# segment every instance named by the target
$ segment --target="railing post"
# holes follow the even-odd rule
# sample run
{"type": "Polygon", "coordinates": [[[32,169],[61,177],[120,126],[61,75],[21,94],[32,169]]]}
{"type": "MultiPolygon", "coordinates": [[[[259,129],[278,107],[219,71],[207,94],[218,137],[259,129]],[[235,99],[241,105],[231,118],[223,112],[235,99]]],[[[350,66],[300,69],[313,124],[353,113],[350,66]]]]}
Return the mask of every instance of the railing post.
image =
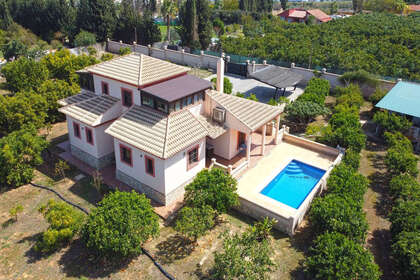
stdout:
{"type": "Polygon", "coordinates": [[[233,168],[233,166],[232,165],[228,165],[228,174],[232,174],[233,168]]]}
{"type": "Polygon", "coordinates": [[[209,169],[212,169],[216,162],[216,159],[214,158],[211,159],[211,165],[210,163],[209,169]]]}

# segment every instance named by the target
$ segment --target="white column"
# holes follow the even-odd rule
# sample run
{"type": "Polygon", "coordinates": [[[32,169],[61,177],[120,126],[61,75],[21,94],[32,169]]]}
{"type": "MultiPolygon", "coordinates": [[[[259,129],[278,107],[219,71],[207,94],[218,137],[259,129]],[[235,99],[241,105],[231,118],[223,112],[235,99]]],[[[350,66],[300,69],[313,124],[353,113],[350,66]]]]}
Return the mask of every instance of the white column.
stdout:
{"type": "Polygon", "coordinates": [[[220,58],[217,63],[217,74],[216,89],[219,93],[223,93],[224,83],[223,85],[224,79],[224,62],[223,58],[220,58]]]}
{"type": "Polygon", "coordinates": [[[248,163],[248,168],[250,165],[251,148],[252,140],[252,133],[248,133],[250,134],[247,134],[247,138],[246,151],[246,155],[248,163]]]}
{"type": "Polygon", "coordinates": [[[261,151],[261,155],[264,155],[265,153],[266,132],[267,124],[265,124],[262,129],[262,140],[261,151]]]}
{"type": "Polygon", "coordinates": [[[276,122],[275,126],[276,124],[275,131],[275,144],[277,145],[279,142],[279,133],[280,119],[280,115],[276,117],[276,122]]]}

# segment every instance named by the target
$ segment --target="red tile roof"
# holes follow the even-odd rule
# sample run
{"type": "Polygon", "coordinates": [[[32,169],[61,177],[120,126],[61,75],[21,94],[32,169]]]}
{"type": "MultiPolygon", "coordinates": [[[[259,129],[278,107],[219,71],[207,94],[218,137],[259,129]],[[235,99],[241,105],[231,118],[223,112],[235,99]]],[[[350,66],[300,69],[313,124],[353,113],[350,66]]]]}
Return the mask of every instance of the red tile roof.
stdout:
{"type": "Polygon", "coordinates": [[[295,9],[290,9],[286,10],[279,14],[277,15],[284,18],[290,18],[305,19],[308,15],[308,14],[313,16],[318,20],[322,22],[326,22],[331,20],[332,18],[328,15],[322,11],[318,9],[306,10],[297,8],[295,9]]]}
{"type": "Polygon", "coordinates": [[[409,6],[409,10],[412,11],[420,11],[420,5],[407,5],[409,6]]]}
{"type": "Polygon", "coordinates": [[[308,10],[307,13],[313,16],[317,19],[322,22],[326,22],[331,20],[332,18],[321,10],[319,9],[311,9],[313,10],[308,10]]]}

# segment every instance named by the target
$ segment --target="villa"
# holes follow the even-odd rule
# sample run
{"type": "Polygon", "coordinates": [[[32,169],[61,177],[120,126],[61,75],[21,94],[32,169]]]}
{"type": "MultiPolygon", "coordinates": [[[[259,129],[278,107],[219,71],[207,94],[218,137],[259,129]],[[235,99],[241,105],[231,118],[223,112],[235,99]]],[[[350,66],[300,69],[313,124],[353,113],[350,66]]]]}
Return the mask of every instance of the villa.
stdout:
{"type": "Polygon", "coordinates": [[[332,168],[341,159],[342,153],[338,150],[288,134],[287,127],[279,129],[281,108],[223,93],[224,62],[221,58],[218,63],[216,90],[212,90],[211,82],[188,74],[189,68],[177,65],[141,54],[134,53],[85,68],[80,72],[83,91],[77,95],[58,101],[62,107],[58,110],[66,115],[71,155],[81,161],[98,170],[109,168],[115,169],[115,179],[145,194],[160,205],[168,206],[183,199],[184,188],[202,168],[222,168],[239,180],[238,189],[242,205],[239,210],[257,218],[264,216],[272,216],[278,220],[278,228],[292,234],[306,211],[312,198],[325,187],[325,180],[332,168]],[[293,207],[281,204],[282,200],[264,193],[261,189],[294,159],[297,173],[314,168],[320,174],[300,196],[293,207]]]}

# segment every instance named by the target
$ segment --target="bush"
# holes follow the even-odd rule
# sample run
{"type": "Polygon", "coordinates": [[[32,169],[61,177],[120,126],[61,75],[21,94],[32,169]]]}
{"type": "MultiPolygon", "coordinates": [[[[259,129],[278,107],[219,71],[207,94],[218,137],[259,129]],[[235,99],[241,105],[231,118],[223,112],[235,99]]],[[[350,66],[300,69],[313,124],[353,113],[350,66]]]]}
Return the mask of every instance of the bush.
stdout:
{"type": "Polygon", "coordinates": [[[117,257],[126,257],[140,254],[142,244],[150,238],[156,236],[159,232],[158,216],[154,212],[149,199],[143,194],[140,195],[133,191],[131,193],[117,191],[106,196],[89,215],[88,220],[83,229],[83,238],[87,247],[93,249],[102,255],[107,255],[117,257]]]}
{"type": "Polygon", "coordinates": [[[210,170],[205,169],[199,172],[191,183],[185,187],[185,194],[184,199],[187,205],[193,207],[203,207],[207,205],[211,206],[218,214],[227,212],[230,208],[239,204],[238,195],[236,192],[237,188],[237,181],[232,177],[219,168],[214,168],[210,170]]]}
{"type": "Polygon", "coordinates": [[[0,139],[0,186],[20,186],[29,182],[32,180],[33,176],[34,167],[38,165],[42,164],[43,160],[40,153],[49,145],[45,138],[37,135],[37,130],[32,127],[25,127],[23,130],[15,131],[0,139]]]}
{"type": "Polygon", "coordinates": [[[1,68],[1,72],[7,80],[7,85],[8,89],[14,92],[38,88],[44,81],[48,79],[49,75],[49,71],[43,64],[39,63],[32,59],[28,59],[24,57],[22,57],[15,61],[10,62],[1,68]]]}
{"type": "Polygon", "coordinates": [[[251,93],[248,97],[245,98],[256,102],[258,102],[259,101],[255,94],[251,93]]]}
{"type": "Polygon", "coordinates": [[[389,186],[390,194],[395,198],[400,198],[404,200],[413,200],[420,199],[420,185],[417,181],[416,179],[409,175],[405,174],[401,175],[399,175],[392,178],[389,184],[389,186]]]}
{"type": "Polygon", "coordinates": [[[306,93],[306,92],[297,98],[299,99],[297,100],[301,101],[312,102],[322,105],[325,103],[325,96],[321,94],[313,93],[306,93]]]}
{"type": "Polygon", "coordinates": [[[373,105],[376,105],[387,93],[387,91],[378,87],[377,87],[372,95],[369,96],[369,101],[372,102],[373,105]]]}
{"type": "Polygon", "coordinates": [[[358,170],[360,163],[360,157],[361,159],[360,153],[357,152],[351,149],[348,149],[345,154],[344,158],[343,159],[343,163],[348,166],[352,168],[356,171],[358,170]]]}
{"type": "Polygon", "coordinates": [[[176,230],[194,242],[196,242],[197,238],[203,235],[215,225],[215,212],[209,205],[205,205],[201,207],[186,207],[182,208],[178,214],[176,222],[175,230],[176,230]]]}
{"type": "Polygon", "coordinates": [[[398,200],[396,205],[393,208],[391,213],[389,217],[391,222],[391,233],[394,238],[399,234],[404,231],[409,232],[418,232],[420,229],[420,200],[414,201],[408,201],[398,200]]]}
{"type": "Polygon", "coordinates": [[[64,202],[57,202],[54,200],[49,200],[47,204],[42,206],[39,210],[42,213],[49,224],[49,228],[42,234],[42,236],[35,246],[35,250],[45,253],[51,252],[68,243],[79,231],[84,220],[84,214],[64,202]]]}
{"type": "Polygon", "coordinates": [[[123,56],[124,55],[130,54],[132,52],[130,48],[128,47],[122,47],[124,48],[120,48],[119,51],[119,55],[123,56]]]}
{"type": "MultiPolygon", "coordinates": [[[[227,94],[231,94],[232,93],[233,85],[227,77],[224,77],[223,84],[223,92],[227,94]]],[[[216,89],[217,78],[212,78],[211,81],[213,84],[214,89],[216,89]]]]}
{"type": "Polygon", "coordinates": [[[329,94],[330,88],[330,84],[328,80],[323,79],[313,77],[315,78],[310,79],[306,88],[305,89],[304,93],[297,100],[304,101],[317,103],[320,105],[324,105],[325,101],[325,97],[329,94]]]}
{"type": "Polygon", "coordinates": [[[106,61],[110,60],[114,58],[114,55],[109,53],[103,53],[100,59],[102,61],[106,61]]]}
{"type": "Polygon", "coordinates": [[[22,212],[23,210],[23,206],[20,204],[19,204],[14,207],[12,207],[9,211],[10,216],[14,219],[15,223],[18,219],[18,214],[22,212]]]}
{"type": "Polygon", "coordinates": [[[247,279],[254,280],[267,278],[267,273],[272,271],[274,267],[274,264],[270,258],[273,254],[273,250],[268,239],[259,239],[261,231],[254,228],[252,228],[240,235],[236,234],[230,235],[226,232],[222,235],[224,239],[223,244],[223,250],[221,253],[217,252],[215,254],[215,263],[213,269],[213,279],[247,279]]]}
{"type": "Polygon", "coordinates": [[[308,123],[314,118],[319,115],[325,115],[329,113],[329,110],[324,106],[317,103],[305,101],[301,101],[297,100],[297,101],[291,103],[286,106],[285,110],[287,119],[293,122],[302,123],[308,123]]]}
{"type": "Polygon", "coordinates": [[[363,97],[358,86],[352,85],[347,87],[346,87],[337,98],[336,100],[337,104],[341,104],[346,105],[350,107],[354,106],[358,108],[359,108],[363,105],[364,101],[363,97]]]}
{"type": "Polygon", "coordinates": [[[417,232],[403,232],[399,234],[394,244],[392,244],[392,253],[393,257],[396,262],[397,268],[402,276],[401,279],[413,280],[420,279],[420,234],[417,232]]]}
{"type": "Polygon", "coordinates": [[[399,147],[392,147],[387,150],[387,153],[385,159],[385,163],[387,167],[389,173],[393,176],[404,174],[408,174],[412,176],[417,176],[418,172],[417,165],[417,158],[411,151],[407,150],[403,150],[399,147]]]}
{"type": "Polygon", "coordinates": [[[371,86],[375,86],[378,84],[378,80],[371,74],[364,70],[357,70],[359,71],[346,72],[338,79],[342,82],[347,84],[351,83],[366,84],[371,86]]]}
{"type": "Polygon", "coordinates": [[[359,115],[357,114],[352,113],[348,112],[339,112],[332,115],[329,121],[329,123],[333,129],[336,129],[342,127],[351,127],[360,128],[359,115]]]}
{"type": "Polygon", "coordinates": [[[323,279],[346,280],[350,279],[367,280],[378,280],[381,274],[378,267],[374,262],[373,257],[370,252],[363,248],[363,246],[347,238],[343,235],[339,233],[334,232],[332,233],[328,233],[318,236],[310,250],[310,254],[305,263],[305,269],[310,279],[323,279]]]}
{"type": "Polygon", "coordinates": [[[364,242],[368,227],[363,209],[357,205],[358,203],[341,196],[334,194],[329,194],[322,198],[316,198],[313,202],[310,211],[309,218],[314,228],[315,234],[320,234],[324,232],[337,232],[343,234],[350,239],[360,243],[364,242]]]}
{"type": "Polygon", "coordinates": [[[92,45],[96,43],[96,38],[95,34],[82,30],[75,36],[74,43],[75,47],[81,47],[88,46],[92,45]]]}
{"type": "Polygon", "coordinates": [[[390,147],[397,147],[404,150],[413,151],[413,147],[411,141],[400,132],[390,133],[392,132],[385,132],[384,135],[385,140],[389,148],[390,147]]]}
{"type": "Polygon", "coordinates": [[[412,124],[408,119],[403,116],[400,116],[394,113],[391,113],[387,111],[379,111],[375,113],[373,117],[373,121],[381,127],[384,131],[395,132],[399,132],[403,133],[407,131],[412,125],[412,124]]]}

